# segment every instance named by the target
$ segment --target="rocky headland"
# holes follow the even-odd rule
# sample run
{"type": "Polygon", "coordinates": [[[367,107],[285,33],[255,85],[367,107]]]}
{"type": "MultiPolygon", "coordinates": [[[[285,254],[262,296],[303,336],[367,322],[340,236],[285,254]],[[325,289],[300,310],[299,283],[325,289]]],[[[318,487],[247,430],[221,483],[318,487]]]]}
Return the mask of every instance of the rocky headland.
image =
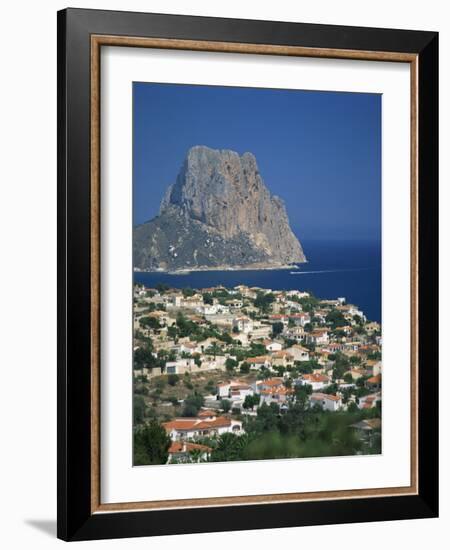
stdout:
{"type": "Polygon", "coordinates": [[[229,150],[216,150],[203,146],[195,146],[189,150],[174,184],[169,186],[161,202],[159,216],[134,228],[133,249],[135,269],[143,271],[166,271],[177,272],[201,270],[236,269],[275,269],[289,266],[306,261],[301,245],[291,229],[283,200],[271,194],[260,175],[255,157],[250,153],[239,154],[229,150]]]}

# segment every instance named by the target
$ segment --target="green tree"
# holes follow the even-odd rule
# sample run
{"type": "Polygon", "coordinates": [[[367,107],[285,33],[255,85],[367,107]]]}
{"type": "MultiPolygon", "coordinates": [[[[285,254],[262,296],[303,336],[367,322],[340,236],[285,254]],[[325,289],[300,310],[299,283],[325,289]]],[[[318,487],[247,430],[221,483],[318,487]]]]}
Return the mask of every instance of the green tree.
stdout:
{"type": "Polygon", "coordinates": [[[193,417],[197,416],[199,410],[204,404],[204,399],[202,395],[196,392],[194,392],[187,397],[184,401],[182,413],[182,416],[187,417],[193,417]]]}
{"type": "Polygon", "coordinates": [[[193,449],[189,451],[189,455],[191,462],[195,463],[199,463],[203,461],[202,456],[203,458],[204,450],[200,449],[193,449]]]}
{"type": "Polygon", "coordinates": [[[298,406],[304,411],[309,408],[309,397],[312,393],[312,386],[308,384],[302,385],[295,385],[294,390],[295,401],[298,406]]]}
{"type": "Polygon", "coordinates": [[[168,384],[171,386],[176,386],[176,385],[179,381],[179,376],[176,374],[169,374],[168,377],[168,384]]]}
{"type": "Polygon", "coordinates": [[[353,378],[351,374],[352,373],[346,372],[348,373],[345,373],[343,378],[345,382],[345,383],[350,384],[354,383],[353,382],[353,378]]]}
{"type": "Polygon", "coordinates": [[[147,345],[143,347],[140,347],[134,351],[133,358],[134,369],[140,370],[146,367],[151,368],[157,367],[161,366],[161,365],[157,358],[153,354],[153,348],[147,345]]]}
{"type": "Polygon", "coordinates": [[[265,432],[272,432],[277,430],[278,426],[278,412],[275,407],[271,406],[275,404],[267,405],[267,403],[263,403],[258,409],[256,418],[250,425],[250,431],[258,434],[265,432]]]}
{"type": "Polygon", "coordinates": [[[245,400],[244,398],[243,408],[248,409],[252,409],[259,404],[260,400],[260,398],[259,394],[255,394],[253,395],[246,395],[245,400]]]}
{"type": "Polygon", "coordinates": [[[158,283],[155,287],[157,291],[161,294],[163,294],[170,289],[169,285],[168,285],[165,283],[158,283]]]}
{"type": "Polygon", "coordinates": [[[235,369],[238,365],[238,362],[230,357],[228,357],[225,362],[225,366],[227,371],[231,373],[232,371],[233,373],[235,369]]]}
{"type": "Polygon", "coordinates": [[[266,349],[264,345],[261,343],[255,342],[251,342],[250,349],[250,356],[254,356],[252,357],[263,355],[266,353],[266,349]]]}
{"type": "Polygon", "coordinates": [[[254,302],[255,307],[259,308],[263,313],[267,313],[270,311],[271,305],[275,300],[274,294],[270,293],[258,292],[256,298],[254,302]]]}
{"type": "Polygon", "coordinates": [[[276,322],[272,324],[272,337],[275,338],[283,332],[284,328],[284,324],[281,322],[276,322]]]}
{"type": "Polygon", "coordinates": [[[133,400],[133,422],[135,426],[142,423],[144,419],[146,410],[146,406],[144,398],[140,395],[134,395],[133,400]]]}
{"type": "Polygon", "coordinates": [[[205,386],[205,390],[209,393],[215,394],[217,393],[217,389],[216,384],[214,380],[210,379],[205,386]]]}
{"type": "Polygon", "coordinates": [[[331,325],[332,329],[339,327],[346,326],[347,322],[341,311],[334,309],[327,314],[325,319],[327,324],[331,325]]]}
{"type": "Polygon", "coordinates": [[[240,372],[243,374],[248,374],[250,370],[250,366],[245,360],[240,366],[240,372]]]}
{"type": "Polygon", "coordinates": [[[179,337],[189,337],[199,335],[200,331],[200,327],[194,322],[186,318],[180,311],[177,315],[176,322],[179,337]]]}
{"type": "Polygon", "coordinates": [[[163,464],[167,464],[168,453],[171,443],[170,438],[163,427],[157,421],[153,420],[151,422],[137,428],[134,433],[134,465],[163,464]]]}
{"type": "Polygon", "coordinates": [[[350,367],[350,363],[348,358],[340,352],[336,352],[335,357],[333,371],[333,378],[334,380],[338,379],[342,379],[346,371],[348,371],[350,367]]]}
{"type": "Polygon", "coordinates": [[[139,320],[140,327],[141,326],[147,329],[156,330],[160,330],[161,326],[158,320],[154,317],[144,317],[139,320]]]}
{"type": "Polygon", "coordinates": [[[218,333],[218,338],[225,343],[229,345],[233,344],[233,340],[229,332],[218,333]]]}
{"type": "Polygon", "coordinates": [[[221,461],[219,462],[228,461],[240,460],[243,458],[245,449],[249,441],[248,435],[238,435],[231,433],[225,433],[218,437],[216,447],[211,454],[211,461],[221,461]]]}
{"type": "Polygon", "coordinates": [[[226,399],[222,399],[220,402],[220,408],[226,413],[230,411],[231,409],[231,404],[230,400],[226,399]]]}
{"type": "Polygon", "coordinates": [[[204,294],[203,295],[203,300],[204,304],[211,305],[213,305],[213,298],[211,294],[210,293],[206,293],[204,294]]]}
{"type": "Polygon", "coordinates": [[[312,295],[304,297],[294,300],[301,304],[302,308],[303,311],[309,313],[313,312],[315,310],[319,303],[318,299],[316,298],[312,295]]]}
{"type": "Polygon", "coordinates": [[[209,348],[208,348],[207,352],[213,355],[214,360],[215,360],[217,355],[221,352],[221,349],[217,342],[213,342],[209,348]]]}

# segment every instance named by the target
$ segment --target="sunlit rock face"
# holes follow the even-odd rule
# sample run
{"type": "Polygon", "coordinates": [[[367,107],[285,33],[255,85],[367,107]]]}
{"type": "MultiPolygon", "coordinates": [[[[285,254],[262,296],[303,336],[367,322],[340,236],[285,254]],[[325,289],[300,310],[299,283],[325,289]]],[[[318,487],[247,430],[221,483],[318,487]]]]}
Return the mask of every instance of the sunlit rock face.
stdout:
{"type": "Polygon", "coordinates": [[[229,268],[273,268],[306,261],[301,245],[291,230],[283,201],[278,197],[272,195],[262,180],[254,155],[250,153],[239,154],[229,150],[216,150],[203,146],[195,146],[189,150],[175,182],[167,190],[161,203],[159,216],[134,228],[134,267],[143,270],[169,270],[229,268]]]}

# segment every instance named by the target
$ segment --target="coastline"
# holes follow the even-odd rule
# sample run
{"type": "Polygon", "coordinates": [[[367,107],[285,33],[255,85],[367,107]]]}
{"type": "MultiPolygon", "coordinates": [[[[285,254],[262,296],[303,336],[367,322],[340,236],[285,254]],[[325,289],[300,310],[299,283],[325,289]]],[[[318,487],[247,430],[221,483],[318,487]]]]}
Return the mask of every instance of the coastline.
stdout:
{"type": "MultiPolygon", "coordinates": [[[[207,267],[185,268],[173,270],[156,269],[154,270],[146,270],[137,268],[133,268],[133,273],[147,273],[177,275],[185,275],[196,272],[215,272],[226,271],[230,272],[247,271],[262,271],[285,270],[296,270],[300,269],[298,264],[281,264],[277,265],[271,264],[250,264],[252,265],[240,266],[217,266],[207,267]]],[[[300,263],[308,263],[307,260],[300,263]]]]}
{"type": "Polygon", "coordinates": [[[329,241],[316,241],[304,243],[308,252],[307,263],[299,263],[292,269],[282,269],[277,266],[265,266],[270,268],[263,269],[247,266],[240,271],[236,267],[223,269],[219,267],[197,270],[178,271],[174,274],[171,270],[161,271],[145,271],[135,270],[133,274],[134,280],[149,287],[158,283],[164,283],[174,287],[204,288],[219,285],[230,287],[241,284],[258,287],[270,288],[310,290],[319,298],[329,298],[337,296],[346,296],[352,303],[360,305],[369,318],[381,322],[382,317],[381,306],[381,252],[379,242],[353,241],[334,241],[331,255],[329,241]],[[320,271],[321,273],[310,273],[309,270],[320,271]]]}

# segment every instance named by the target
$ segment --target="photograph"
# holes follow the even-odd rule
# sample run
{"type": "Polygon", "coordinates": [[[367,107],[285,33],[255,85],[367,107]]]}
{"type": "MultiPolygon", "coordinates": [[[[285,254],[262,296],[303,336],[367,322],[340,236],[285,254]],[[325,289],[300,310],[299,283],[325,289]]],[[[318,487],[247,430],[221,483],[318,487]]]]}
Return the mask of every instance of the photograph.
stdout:
{"type": "Polygon", "coordinates": [[[395,422],[395,418],[382,418],[382,94],[161,83],[134,81],[132,85],[133,229],[133,287],[129,292],[133,310],[133,379],[133,466],[200,464],[214,462],[297,459],[383,454],[382,422],[395,422]]]}
{"type": "Polygon", "coordinates": [[[217,16],[199,11],[196,15],[70,8],[58,11],[57,112],[58,251],[57,376],[57,537],[69,541],[221,532],[232,532],[322,525],[361,524],[439,516],[438,467],[438,34],[421,20],[402,29],[366,17],[363,27],[339,17],[340,5],[333,25],[315,17],[276,19],[217,16]]]}

